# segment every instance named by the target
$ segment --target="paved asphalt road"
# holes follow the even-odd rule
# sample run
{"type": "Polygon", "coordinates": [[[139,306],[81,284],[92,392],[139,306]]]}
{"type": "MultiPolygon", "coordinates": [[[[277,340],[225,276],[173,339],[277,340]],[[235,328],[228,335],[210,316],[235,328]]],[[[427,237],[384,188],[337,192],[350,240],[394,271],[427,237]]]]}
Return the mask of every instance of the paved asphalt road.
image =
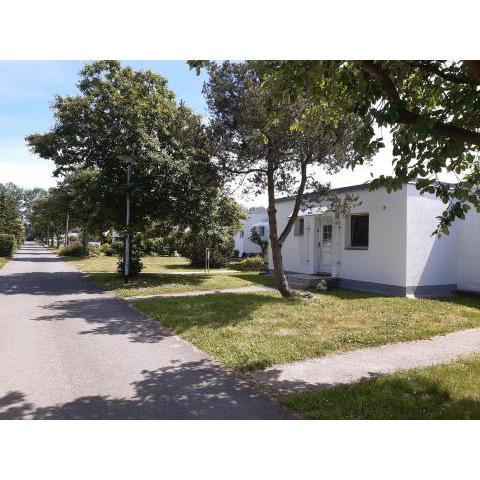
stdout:
{"type": "Polygon", "coordinates": [[[275,419],[284,416],[275,405],[249,388],[243,381],[225,372],[200,351],[160,327],[158,323],[148,319],[124,301],[102,291],[75,269],[33,242],[28,242],[0,272],[0,419],[275,419]]]}

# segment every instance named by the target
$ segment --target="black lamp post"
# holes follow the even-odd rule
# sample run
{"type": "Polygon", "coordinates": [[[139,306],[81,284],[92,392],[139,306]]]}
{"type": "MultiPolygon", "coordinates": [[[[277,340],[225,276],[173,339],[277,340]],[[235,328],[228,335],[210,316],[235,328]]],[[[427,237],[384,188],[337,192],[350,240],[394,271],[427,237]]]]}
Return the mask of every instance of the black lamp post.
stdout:
{"type": "Polygon", "coordinates": [[[124,278],[125,284],[129,282],[130,267],[129,263],[130,259],[131,238],[130,237],[130,188],[131,172],[131,168],[133,161],[132,157],[124,155],[118,157],[121,162],[126,163],[127,169],[127,181],[126,204],[126,232],[124,254],[124,263],[123,261],[124,269],[124,278]]]}

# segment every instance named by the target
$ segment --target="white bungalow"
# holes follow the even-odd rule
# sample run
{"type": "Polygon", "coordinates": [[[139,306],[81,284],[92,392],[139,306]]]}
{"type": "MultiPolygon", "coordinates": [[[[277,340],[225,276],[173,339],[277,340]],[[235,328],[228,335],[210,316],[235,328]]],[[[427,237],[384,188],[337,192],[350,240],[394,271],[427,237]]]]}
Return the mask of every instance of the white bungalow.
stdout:
{"type": "Polygon", "coordinates": [[[244,223],[242,230],[236,235],[234,248],[238,257],[241,257],[260,254],[261,250],[258,245],[250,241],[250,237],[252,228],[255,228],[264,240],[268,240],[269,236],[269,225],[267,211],[264,207],[253,207],[246,210],[248,216],[244,223]]]}
{"type": "MultiPolygon", "coordinates": [[[[347,215],[336,214],[321,206],[301,211],[295,225],[283,246],[283,256],[285,270],[305,279],[309,275],[329,275],[338,278],[342,288],[385,294],[427,296],[448,294],[457,290],[475,291],[480,292],[480,216],[472,209],[464,220],[456,219],[449,235],[431,236],[445,205],[433,195],[419,193],[413,184],[409,184],[397,192],[387,193],[385,189],[369,192],[367,183],[349,187],[334,189],[340,197],[348,192],[357,194],[361,203],[347,215]]],[[[276,203],[279,232],[285,226],[293,209],[294,198],[277,198],[276,203]]],[[[269,251],[269,268],[273,269],[271,255],[269,251]]]]}

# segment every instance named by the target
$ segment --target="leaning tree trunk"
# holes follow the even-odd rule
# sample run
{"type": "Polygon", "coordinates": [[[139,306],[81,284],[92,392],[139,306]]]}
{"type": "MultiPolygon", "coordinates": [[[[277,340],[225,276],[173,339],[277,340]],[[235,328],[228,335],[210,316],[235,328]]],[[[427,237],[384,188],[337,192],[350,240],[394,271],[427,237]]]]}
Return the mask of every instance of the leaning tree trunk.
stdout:
{"type": "Polygon", "coordinates": [[[278,240],[272,240],[272,236],[270,236],[271,242],[272,257],[274,268],[274,272],[277,285],[278,289],[283,297],[293,297],[299,295],[296,291],[290,287],[284,271],[283,263],[282,250],[282,246],[278,240]]]}
{"type": "Polygon", "coordinates": [[[278,231],[276,213],[274,187],[274,177],[273,168],[270,167],[271,163],[270,163],[267,175],[268,187],[268,213],[270,233],[269,234],[275,278],[276,279],[277,287],[283,297],[291,297],[298,296],[298,292],[291,288],[286,277],[283,265],[282,248],[282,243],[278,237],[278,231]]]}

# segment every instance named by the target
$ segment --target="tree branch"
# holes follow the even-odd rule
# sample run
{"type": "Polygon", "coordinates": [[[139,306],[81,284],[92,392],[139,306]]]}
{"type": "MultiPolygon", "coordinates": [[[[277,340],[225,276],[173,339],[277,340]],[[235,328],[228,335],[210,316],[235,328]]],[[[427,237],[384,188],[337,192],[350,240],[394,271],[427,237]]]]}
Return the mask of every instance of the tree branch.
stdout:
{"type": "Polygon", "coordinates": [[[418,61],[406,61],[405,63],[413,67],[418,68],[426,72],[431,73],[440,77],[447,81],[460,84],[471,83],[472,80],[469,76],[457,74],[443,70],[432,64],[428,62],[418,61]]]}
{"type": "MultiPolygon", "coordinates": [[[[376,81],[380,84],[384,95],[389,101],[398,103],[398,122],[402,124],[411,125],[416,125],[422,119],[422,115],[413,112],[401,105],[402,103],[400,97],[396,88],[389,76],[382,71],[379,66],[372,61],[358,61],[360,67],[376,81]]],[[[432,126],[432,132],[437,135],[449,138],[453,140],[457,140],[474,145],[480,146],[480,132],[465,129],[452,124],[436,121],[432,126]]]]}
{"type": "Polygon", "coordinates": [[[279,237],[279,241],[282,245],[283,243],[290,232],[298,216],[298,213],[300,209],[303,198],[304,191],[307,180],[307,162],[303,162],[301,169],[301,181],[297,192],[293,211],[284,229],[279,237]]]}
{"type": "Polygon", "coordinates": [[[472,80],[475,85],[480,85],[480,60],[464,60],[463,62],[466,66],[470,76],[472,80]]]}

